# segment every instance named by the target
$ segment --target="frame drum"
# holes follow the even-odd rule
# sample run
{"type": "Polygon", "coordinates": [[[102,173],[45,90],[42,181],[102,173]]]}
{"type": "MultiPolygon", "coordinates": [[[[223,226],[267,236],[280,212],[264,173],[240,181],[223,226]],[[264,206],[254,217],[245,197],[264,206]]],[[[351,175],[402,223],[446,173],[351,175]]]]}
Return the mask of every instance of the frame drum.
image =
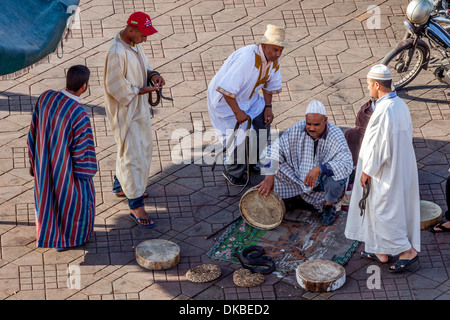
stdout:
{"type": "Polygon", "coordinates": [[[242,197],[239,203],[240,212],[245,221],[255,228],[260,229],[267,230],[275,228],[282,222],[286,209],[283,201],[281,197],[272,190],[266,199],[263,195],[258,195],[258,189],[252,188],[247,191],[242,197]]]}
{"type": "Polygon", "coordinates": [[[153,270],[160,270],[169,269],[175,266],[179,263],[181,258],[180,253],[180,249],[178,245],[170,241],[162,239],[150,239],[152,240],[147,240],[139,244],[136,248],[136,260],[139,265],[145,268],[153,270]]]}
{"type": "Polygon", "coordinates": [[[429,201],[421,200],[420,203],[420,213],[421,223],[420,221],[421,230],[427,229],[427,228],[440,222],[442,218],[442,209],[438,205],[434,203],[429,201]]]}
{"type": "Polygon", "coordinates": [[[302,263],[297,267],[296,274],[297,281],[302,288],[309,291],[324,292],[337,290],[346,282],[346,276],[345,269],[340,265],[332,261],[326,260],[321,260],[312,260],[302,263]]]}

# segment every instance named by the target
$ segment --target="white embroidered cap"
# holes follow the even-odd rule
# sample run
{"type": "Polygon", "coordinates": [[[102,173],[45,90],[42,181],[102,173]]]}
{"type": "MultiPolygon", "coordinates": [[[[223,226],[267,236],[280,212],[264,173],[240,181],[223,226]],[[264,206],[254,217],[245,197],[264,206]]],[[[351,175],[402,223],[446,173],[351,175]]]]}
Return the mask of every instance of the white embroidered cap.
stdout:
{"type": "Polygon", "coordinates": [[[374,66],[370,69],[370,70],[367,76],[369,78],[377,80],[391,80],[392,78],[389,70],[385,65],[379,64],[374,66]]]}
{"type": "Polygon", "coordinates": [[[312,100],[309,104],[306,110],[305,115],[310,113],[314,113],[321,114],[325,116],[326,116],[326,110],[324,105],[320,102],[316,100],[312,100]]]}

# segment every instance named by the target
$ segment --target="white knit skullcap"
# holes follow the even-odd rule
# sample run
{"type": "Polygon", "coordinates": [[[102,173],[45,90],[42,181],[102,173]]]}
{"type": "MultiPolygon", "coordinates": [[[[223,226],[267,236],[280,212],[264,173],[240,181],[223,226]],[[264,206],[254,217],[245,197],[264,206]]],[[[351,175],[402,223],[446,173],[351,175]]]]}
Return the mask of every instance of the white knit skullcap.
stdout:
{"type": "Polygon", "coordinates": [[[379,64],[374,66],[370,69],[370,70],[367,76],[369,78],[377,80],[391,80],[392,78],[389,70],[385,65],[379,64]]]}
{"type": "Polygon", "coordinates": [[[321,114],[325,116],[326,116],[326,110],[324,105],[320,102],[316,100],[312,100],[309,104],[306,110],[305,115],[310,113],[314,113],[321,114]]]}

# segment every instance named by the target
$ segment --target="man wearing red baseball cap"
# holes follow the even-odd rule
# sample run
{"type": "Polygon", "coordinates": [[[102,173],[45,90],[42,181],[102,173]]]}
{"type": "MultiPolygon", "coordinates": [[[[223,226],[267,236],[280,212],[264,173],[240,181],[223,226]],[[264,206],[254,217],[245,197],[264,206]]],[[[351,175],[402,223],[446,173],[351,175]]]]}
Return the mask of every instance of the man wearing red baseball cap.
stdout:
{"type": "Polygon", "coordinates": [[[105,97],[105,108],[117,146],[116,170],[113,185],[113,192],[116,197],[127,197],[132,219],[142,227],[153,227],[154,223],[145,210],[143,198],[147,196],[146,190],[152,155],[152,140],[151,117],[148,93],[161,89],[165,82],[163,78],[150,67],[148,58],[145,53],[141,43],[146,41],[148,36],[155,34],[157,30],[153,27],[150,17],[141,11],[131,14],[124,29],[115,36],[107,53],[105,65],[104,79],[105,97]],[[148,78],[153,82],[154,86],[148,86],[148,78]]]}
{"type": "Polygon", "coordinates": [[[136,12],[132,14],[131,14],[127,22],[127,26],[131,26],[136,28],[146,36],[149,36],[155,33],[157,33],[157,31],[152,25],[151,19],[150,19],[149,15],[146,14],[142,12],[136,12]]]}

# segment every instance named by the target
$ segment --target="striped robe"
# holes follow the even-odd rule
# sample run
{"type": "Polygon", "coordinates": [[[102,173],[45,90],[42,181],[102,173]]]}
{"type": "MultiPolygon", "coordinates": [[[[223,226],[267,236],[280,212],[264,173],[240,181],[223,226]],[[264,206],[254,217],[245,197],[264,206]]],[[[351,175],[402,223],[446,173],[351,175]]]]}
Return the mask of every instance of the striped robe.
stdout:
{"type": "Polygon", "coordinates": [[[43,93],[36,102],[33,113],[28,138],[28,152],[34,175],[35,186],[34,190],[37,231],[37,246],[48,248],[61,248],[81,245],[89,240],[93,230],[95,213],[95,194],[93,178],[97,171],[97,164],[92,130],[88,115],[82,106],[76,101],[60,92],[50,90],[43,93]]]}
{"type": "MultiPolygon", "coordinates": [[[[325,133],[317,140],[317,145],[316,152],[314,152],[314,141],[308,134],[305,129],[306,121],[304,120],[295,124],[286,130],[272,145],[267,147],[261,155],[261,163],[265,166],[261,169],[263,174],[275,174],[274,187],[274,191],[284,199],[293,197],[299,195],[308,203],[313,205],[316,209],[320,209],[325,201],[325,193],[322,191],[315,191],[303,183],[306,176],[311,169],[318,165],[327,164],[334,173],[332,177],[335,181],[341,180],[347,178],[351,174],[353,165],[352,156],[342,131],[339,127],[328,121],[325,133]]],[[[316,180],[315,188],[318,184],[318,180],[316,180]]]]}
{"type": "Polygon", "coordinates": [[[128,199],[135,199],[143,195],[147,186],[147,181],[149,174],[152,155],[152,141],[151,118],[148,99],[148,94],[138,95],[140,88],[147,86],[147,70],[151,70],[146,56],[141,45],[137,44],[134,49],[127,44],[117,35],[112,42],[106,57],[104,77],[106,113],[117,145],[116,176],[120,183],[123,191],[128,199]]]}

